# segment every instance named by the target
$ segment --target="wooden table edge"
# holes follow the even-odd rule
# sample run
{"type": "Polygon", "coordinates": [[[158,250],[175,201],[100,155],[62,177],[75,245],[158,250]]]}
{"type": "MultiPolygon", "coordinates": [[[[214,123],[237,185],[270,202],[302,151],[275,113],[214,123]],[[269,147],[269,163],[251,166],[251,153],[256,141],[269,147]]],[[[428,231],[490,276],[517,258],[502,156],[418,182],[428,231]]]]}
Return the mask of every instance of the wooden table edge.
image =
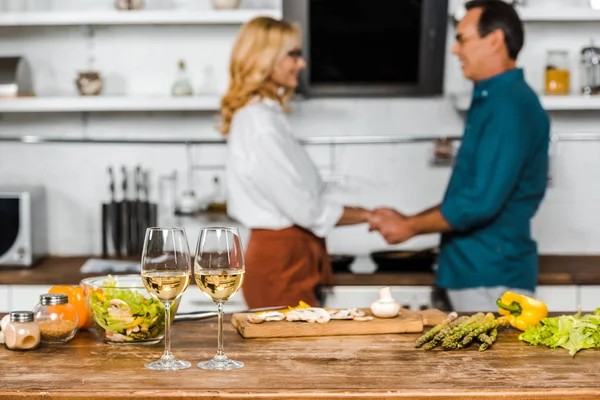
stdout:
{"type": "Polygon", "coordinates": [[[37,390],[33,389],[13,391],[0,388],[0,399],[35,399],[93,400],[108,399],[141,398],[158,398],[166,400],[184,399],[189,400],[226,399],[296,399],[300,400],[315,399],[344,399],[348,398],[389,399],[400,399],[404,400],[421,399],[433,399],[438,400],[453,399],[474,399],[483,398],[487,400],[491,400],[511,398],[516,400],[583,399],[598,399],[600,395],[600,388],[555,388],[517,389],[492,390],[483,388],[479,389],[413,389],[401,390],[397,389],[359,390],[334,389],[330,390],[287,390],[252,392],[241,390],[208,390],[201,392],[195,391],[153,390],[143,391],[133,390],[107,391],[100,393],[93,391],[71,389],[51,390],[37,390]]]}

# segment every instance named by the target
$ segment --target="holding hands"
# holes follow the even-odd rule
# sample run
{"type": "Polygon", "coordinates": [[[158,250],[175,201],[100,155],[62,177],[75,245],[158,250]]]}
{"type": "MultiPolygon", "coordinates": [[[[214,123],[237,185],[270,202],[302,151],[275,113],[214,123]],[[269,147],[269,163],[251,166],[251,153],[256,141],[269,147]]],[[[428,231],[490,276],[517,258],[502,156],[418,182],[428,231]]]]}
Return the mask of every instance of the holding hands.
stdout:
{"type": "Polygon", "coordinates": [[[396,244],[404,242],[412,238],[417,234],[412,225],[410,217],[407,216],[391,208],[378,208],[373,210],[369,219],[369,231],[379,231],[388,244],[396,244]]]}

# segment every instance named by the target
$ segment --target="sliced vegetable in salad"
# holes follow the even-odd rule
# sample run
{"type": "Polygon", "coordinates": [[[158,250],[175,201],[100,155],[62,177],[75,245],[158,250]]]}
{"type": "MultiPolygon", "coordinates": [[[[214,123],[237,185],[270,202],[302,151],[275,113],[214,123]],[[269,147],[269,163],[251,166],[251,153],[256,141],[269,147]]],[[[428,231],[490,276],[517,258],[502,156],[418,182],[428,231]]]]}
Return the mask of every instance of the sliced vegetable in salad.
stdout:
{"type": "Polygon", "coordinates": [[[116,287],[117,282],[112,277],[103,282],[103,289],[95,289],[89,293],[89,301],[92,312],[92,320],[97,331],[107,340],[114,342],[126,342],[150,340],[160,337],[164,332],[164,308],[161,302],[149,296],[145,296],[141,293],[132,289],[122,289],[116,287]]]}

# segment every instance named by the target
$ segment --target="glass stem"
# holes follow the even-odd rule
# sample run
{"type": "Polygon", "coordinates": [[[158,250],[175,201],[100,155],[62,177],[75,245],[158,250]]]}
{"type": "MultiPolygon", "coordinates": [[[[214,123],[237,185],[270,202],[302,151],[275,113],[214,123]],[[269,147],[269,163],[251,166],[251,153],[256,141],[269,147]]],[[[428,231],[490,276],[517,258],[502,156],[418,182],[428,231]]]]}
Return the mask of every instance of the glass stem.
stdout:
{"type": "Polygon", "coordinates": [[[164,302],[165,316],[165,351],[163,357],[172,357],[171,348],[171,342],[170,325],[171,317],[170,319],[171,309],[171,302],[169,301],[164,302]]]}
{"type": "Polygon", "coordinates": [[[218,342],[217,357],[219,357],[224,356],[223,345],[223,302],[219,301],[218,303],[217,301],[218,321],[218,342]]]}

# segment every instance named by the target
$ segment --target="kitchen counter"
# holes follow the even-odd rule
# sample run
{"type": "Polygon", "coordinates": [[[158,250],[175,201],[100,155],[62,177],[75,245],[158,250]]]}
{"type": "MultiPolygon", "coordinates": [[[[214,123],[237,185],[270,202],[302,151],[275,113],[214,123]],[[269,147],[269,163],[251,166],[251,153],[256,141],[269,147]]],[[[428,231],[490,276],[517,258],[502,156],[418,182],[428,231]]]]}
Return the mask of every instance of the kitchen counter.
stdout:
{"type": "MultiPolygon", "coordinates": [[[[65,284],[78,284],[83,277],[102,275],[100,274],[81,274],[79,270],[83,264],[89,257],[48,257],[38,265],[29,269],[8,269],[0,268],[0,285],[42,285],[65,284]]],[[[600,285],[600,256],[540,255],[540,262],[539,285],[600,285]]],[[[365,285],[400,285],[431,286],[434,282],[434,275],[430,273],[382,273],[364,274],[338,273],[334,275],[334,284],[346,286],[365,285]]]]}
{"type": "Polygon", "coordinates": [[[363,336],[243,340],[228,322],[225,326],[225,350],[230,357],[245,362],[245,367],[239,370],[219,372],[199,370],[194,364],[213,356],[216,345],[216,320],[178,322],[173,326],[173,348],[176,356],[192,362],[192,369],[168,372],[146,370],[142,365],[161,356],[163,343],[150,346],[114,346],[101,343],[89,332],[80,332],[75,339],[65,345],[43,345],[36,350],[27,352],[12,352],[0,346],[0,399],[33,399],[90,400],[136,398],[185,399],[316,399],[376,398],[381,399],[471,399],[481,397],[488,399],[600,399],[600,382],[597,378],[600,362],[598,350],[584,350],[572,358],[566,350],[530,346],[517,340],[518,332],[511,328],[501,332],[498,341],[487,352],[479,352],[476,347],[455,351],[426,351],[414,348],[414,342],[420,334],[394,334],[363,336]]]}

